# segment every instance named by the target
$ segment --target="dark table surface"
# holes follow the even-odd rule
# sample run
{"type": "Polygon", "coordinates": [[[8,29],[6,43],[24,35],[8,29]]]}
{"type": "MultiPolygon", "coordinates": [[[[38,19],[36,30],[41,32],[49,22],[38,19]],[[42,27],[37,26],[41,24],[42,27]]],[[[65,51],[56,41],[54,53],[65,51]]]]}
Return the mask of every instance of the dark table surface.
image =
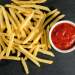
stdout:
{"type": "MultiPolygon", "coordinates": [[[[54,52],[56,56],[57,57],[53,58],[54,62],[55,63],[51,65],[47,65],[45,64],[41,65],[41,68],[36,67],[32,62],[28,61],[29,71],[30,69],[30,74],[28,75],[75,75],[75,51],[72,52],[67,54],[62,54],[54,51],[54,52]]],[[[45,3],[46,6],[51,7],[55,7],[59,9],[62,13],[66,14],[66,15],[65,19],[70,20],[75,22],[75,0],[48,0],[47,3],[45,3]]],[[[23,68],[20,63],[21,62],[9,61],[8,63],[4,64],[0,63],[0,75],[25,75],[25,71],[24,73],[23,68]]],[[[0,0],[0,3],[3,3],[4,0],[0,0]]],[[[5,0],[6,2],[9,0],[5,0]]]]}

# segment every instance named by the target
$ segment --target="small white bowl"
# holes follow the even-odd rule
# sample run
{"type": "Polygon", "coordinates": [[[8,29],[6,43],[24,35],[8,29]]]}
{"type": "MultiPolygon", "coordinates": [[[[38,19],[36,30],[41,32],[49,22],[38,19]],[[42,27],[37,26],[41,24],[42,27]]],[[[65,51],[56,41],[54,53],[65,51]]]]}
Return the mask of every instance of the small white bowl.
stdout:
{"type": "Polygon", "coordinates": [[[68,23],[74,26],[75,26],[75,23],[72,22],[67,20],[62,20],[64,21],[60,21],[58,22],[54,25],[53,26],[50,30],[49,33],[49,40],[53,48],[57,51],[63,53],[67,53],[71,52],[75,50],[75,46],[67,50],[62,50],[56,47],[52,41],[51,36],[51,34],[54,28],[62,23],[68,23]]]}

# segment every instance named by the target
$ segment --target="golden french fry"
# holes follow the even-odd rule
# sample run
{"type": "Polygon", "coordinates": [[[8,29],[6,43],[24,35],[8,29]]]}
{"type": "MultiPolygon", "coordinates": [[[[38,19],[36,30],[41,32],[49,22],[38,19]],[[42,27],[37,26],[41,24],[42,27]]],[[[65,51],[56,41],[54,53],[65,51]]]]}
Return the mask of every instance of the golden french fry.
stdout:
{"type": "Polygon", "coordinates": [[[6,50],[7,50],[6,55],[7,56],[11,55],[10,54],[10,50],[11,51],[14,39],[14,34],[11,34],[10,36],[10,40],[8,46],[6,50]]]}
{"type": "Polygon", "coordinates": [[[47,38],[48,40],[47,34],[45,29],[44,32],[44,41],[43,39],[45,46],[45,50],[48,50],[48,43],[47,38]]]}
{"type": "Polygon", "coordinates": [[[23,22],[25,19],[21,14],[16,11],[16,14],[21,22],[23,22]]]}
{"type": "Polygon", "coordinates": [[[5,25],[5,21],[4,23],[3,16],[2,9],[0,7],[0,31],[3,32],[3,30],[4,30],[6,26],[5,25]]]}
{"type": "Polygon", "coordinates": [[[0,54],[2,50],[1,45],[0,44],[0,54]]]}
{"type": "Polygon", "coordinates": [[[38,49],[38,46],[37,46],[34,51],[33,55],[36,57],[37,57],[39,47],[38,49]]]}
{"type": "Polygon", "coordinates": [[[2,36],[2,39],[5,44],[8,45],[9,41],[4,37],[6,36],[2,36]]]}
{"type": "Polygon", "coordinates": [[[11,56],[5,57],[7,56],[3,56],[2,59],[6,59],[11,60],[20,61],[20,57],[11,56]]]}
{"type": "Polygon", "coordinates": [[[52,25],[53,25],[57,22],[63,18],[64,18],[65,15],[61,15],[57,17],[54,21],[50,23],[50,27],[52,27],[52,25]]]}
{"type": "Polygon", "coordinates": [[[47,39],[48,44],[48,48],[52,49],[51,48],[51,45],[49,41],[49,28],[50,28],[48,24],[46,31],[47,35],[47,37],[48,41],[47,39]]]}
{"type": "Polygon", "coordinates": [[[1,37],[0,38],[0,44],[4,50],[5,46],[6,47],[1,37]]]}
{"type": "Polygon", "coordinates": [[[10,8],[9,7],[9,11],[15,22],[18,27],[20,26],[20,23],[14,11],[16,11],[14,9],[10,8]]]}
{"type": "Polygon", "coordinates": [[[18,58],[21,54],[18,50],[17,55],[18,58]]]}
{"type": "Polygon", "coordinates": [[[11,26],[9,22],[9,20],[6,9],[2,6],[0,4],[1,10],[2,8],[3,15],[5,19],[5,21],[8,31],[9,35],[11,32],[11,26]]]}
{"type": "Polygon", "coordinates": [[[6,52],[6,47],[0,54],[0,60],[1,60],[6,52]]]}
{"type": "Polygon", "coordinates": [[[50,11],[50,9],[44,6],[38,5],[21,5],[21,7],[28,8],[32,8],[39,9],[47,11],[50,11]]]}
{"type": "Polygon", "coordinates": [[[55,9],[51,11],[52,12],[47,13],[47,17],[48,17],[57,12],[58,10],[59,9],[55,9]]]}
{"type": "Polygon", "coordinates": [[[48,1],[46,0],[41,0],[29,1],[22,1],[12,0],[13,2],[20,5],[23,4],[29,4],[38,3],[42,3],[48,1]]]}
{"type": "Polygon", "coordinates": [[[7,12],[8,17],[10,22],[11,22],[12,26],[13,28],[14,26],[14,30],[17,30],[17,27],[11,15],[7,12]]]}
{"type": "Polygon", "coordinates": [[[45,28],[47,24],[52,21],[55,17],[59,15],[60,13],[58,10],[57,12],[52,15],[52,16],[48,18],[46,22],[45,21],[44,26],[45,28]]]}
{"type": "Polygon", "coordinates": [[[44,54],[49,55],[53,57],[55,57],[55,55],[50,51],[45,50],[41,49],[38,50],[38,51],[44,54]]]}
{"type": "Polygon", "coordinates": [[[44,59],[36,58],[36,60],[43,63],[52,64],[54,62],[49,60],[44,59]]]}
{"type": "Polygon", "coordinates": [[[25,71],[26,71],[26,74],[29,74],[28,65],[27,67],[26,61],[22,58],[21,57],[21,62],[23,66],[25,71]]]}

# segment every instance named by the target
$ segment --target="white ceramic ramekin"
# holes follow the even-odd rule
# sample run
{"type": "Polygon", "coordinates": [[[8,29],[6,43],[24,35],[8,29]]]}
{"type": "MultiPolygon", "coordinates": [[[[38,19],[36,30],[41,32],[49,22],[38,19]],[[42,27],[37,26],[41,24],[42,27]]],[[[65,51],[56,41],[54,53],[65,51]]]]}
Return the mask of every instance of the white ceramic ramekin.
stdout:
{"type": "Polygon", "coordinates": [[[75,50],[75,46],[74,46],[71,48],[67,50],[62,50],[56,47],[52,41],[51,35],[54,28],[62,23],[68,23],[74,26],[75,26],[75,23],[72,22],[67,20],[62,20],[64,21],[60,21],[58,22],[54,25],[53,26],[50,30],[49,33],[49,39],[50,43],[55,50],[62,53],[67,53],[71,52],[75,50]]]}

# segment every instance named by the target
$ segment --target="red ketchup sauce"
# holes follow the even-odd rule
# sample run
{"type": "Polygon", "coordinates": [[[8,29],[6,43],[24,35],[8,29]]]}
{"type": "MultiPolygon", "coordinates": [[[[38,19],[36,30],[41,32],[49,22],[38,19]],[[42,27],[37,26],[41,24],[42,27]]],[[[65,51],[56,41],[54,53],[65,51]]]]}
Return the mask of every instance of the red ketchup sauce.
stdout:
{"type": "Polygon", "coordinates": [[[53,29],[51,36],[52,41],[57,48],[64,50],[66,50],[74,46],[75,46],[75,26],[72,25],[68,23],[62,23],[58,25],[53,29]]]}

